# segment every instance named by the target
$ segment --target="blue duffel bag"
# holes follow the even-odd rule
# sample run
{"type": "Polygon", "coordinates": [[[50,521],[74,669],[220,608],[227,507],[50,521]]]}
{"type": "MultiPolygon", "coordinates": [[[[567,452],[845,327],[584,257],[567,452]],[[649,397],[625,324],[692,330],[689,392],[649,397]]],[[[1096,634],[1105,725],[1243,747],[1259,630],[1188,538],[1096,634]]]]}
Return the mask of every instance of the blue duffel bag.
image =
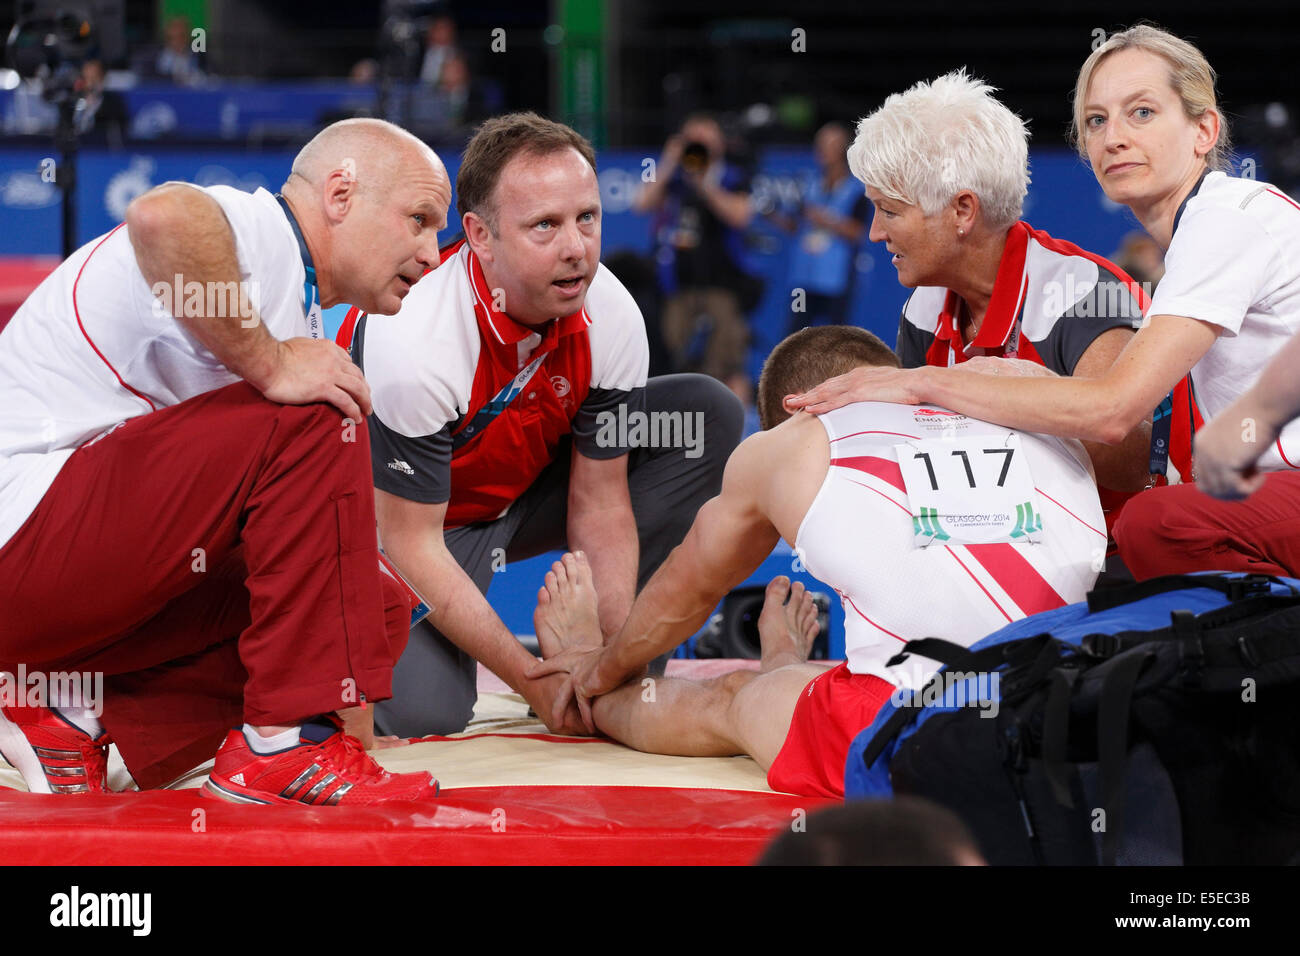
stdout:
{"type": "Polygon", "coordinates": [[[989,861],[998,864],[1207,864],[1300,862],[1300,580],[1214,573],[1173,576],[1092,592],[1085,601],[1016,621],[968,648],[931,638],[909,642],[895,661],[916,652],[945,665],[916,692],[899,691],[850,747],[845,773],[846,798],[887,798],[895,793],[925,796],[955,811],[970,827],[989,861]]]}

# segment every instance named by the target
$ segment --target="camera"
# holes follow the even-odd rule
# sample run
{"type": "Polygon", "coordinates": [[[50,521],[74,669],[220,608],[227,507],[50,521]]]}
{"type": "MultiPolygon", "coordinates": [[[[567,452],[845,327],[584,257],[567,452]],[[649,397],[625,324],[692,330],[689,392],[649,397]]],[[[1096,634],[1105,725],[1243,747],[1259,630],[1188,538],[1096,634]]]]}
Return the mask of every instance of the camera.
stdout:
{"type": "Polygon", "coordinates": [[[42,78],[46,100],[58,103],[72,96],[81,65],[87,59],[96,58],[110,64],[124,58],[126,53],[123,29],[123,10],[121,0],[87,0],[81,3],[55,2],[48,0],[27,0],[18,4],[16,21],[8,36],[6,47],[8,64],[24,79],[42,78]]]}
{"type": "Polygon", "coordinates": [[[683,147],[680,163],[684,170],[691,173],[702,174],[708,167],[710,160],[710,154],[707,146],[697,141],[687,141],[683,147]]]}

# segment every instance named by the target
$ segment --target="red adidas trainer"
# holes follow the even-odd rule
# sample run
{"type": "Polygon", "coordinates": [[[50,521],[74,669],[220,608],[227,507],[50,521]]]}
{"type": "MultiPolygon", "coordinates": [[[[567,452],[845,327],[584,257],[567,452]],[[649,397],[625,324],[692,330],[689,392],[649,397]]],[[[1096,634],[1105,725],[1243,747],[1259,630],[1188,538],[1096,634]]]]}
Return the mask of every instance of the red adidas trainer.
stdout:
{"type": "Polygon", "coordinates": [[[343,732],[341,723],[332,717],[314,719],[301,725],[299,744],[270,754],[257,754],[249,746],[241,728],[231,730],[217,754],[214,767],[203,789],[210,796],[238,803],[332,806],[336,805],[359,806],[396,801],[425,801],[438,795],[438,782],[426,771],[396,774],[386,772],[366,753],[357,739],[343,732]]]}
{"type": "Polygon", "coordinates": [[[107,783],[107,753],[110,740],[106,731],[94,739],[57,713],[45,707],[0,706],[0,755],[21,773],[30,792],[52,794],[110,793],[107,783]]]}

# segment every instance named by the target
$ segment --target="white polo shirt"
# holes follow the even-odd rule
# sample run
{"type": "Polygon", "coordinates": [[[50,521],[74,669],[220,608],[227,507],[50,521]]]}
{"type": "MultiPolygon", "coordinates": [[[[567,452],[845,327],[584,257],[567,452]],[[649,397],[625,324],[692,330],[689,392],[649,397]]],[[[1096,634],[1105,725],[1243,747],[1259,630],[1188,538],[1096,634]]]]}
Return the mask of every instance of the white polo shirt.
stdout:
{"type": "MultiPolygon", "coordinates": [[[[75,449],[122,422],[240,380],[158,303],[139,268],[124,224],[78,249],[34,290],[0,334],[0,547],[4,546],[28,518],[75,449]]],[[[310,335],[303,306],[305,271],[293,231],[273,195],[262,188],[252,195],[223,185],[203,189],[220,204],[235,236],[240,275],[249,303],[277,340],[310,335]]]]}
{"type": "MultiPolygon", "coordinates": [[[[1206,174],[1175,216],[1173,237],[1165,258],[1166,272],[1154,295],[1148,315],[1168,314],[1198,319],[1221,328],[1217,340],[1191,371],[1195,402],[1207,421],[1252,387],[1274,355],[1300,328],[1300,205],[1269,183],[1229,177],[1219,171],[1206,174]]],[[[1257,465],[1262,470],[1300,469],[1300,422],[1291,422],[1257,465]]]]}

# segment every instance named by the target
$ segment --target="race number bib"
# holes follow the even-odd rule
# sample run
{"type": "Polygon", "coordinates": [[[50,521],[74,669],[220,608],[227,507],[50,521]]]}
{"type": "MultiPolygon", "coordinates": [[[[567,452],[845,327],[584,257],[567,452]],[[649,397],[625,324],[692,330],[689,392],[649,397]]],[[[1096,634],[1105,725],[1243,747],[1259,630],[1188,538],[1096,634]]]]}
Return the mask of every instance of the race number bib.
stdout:
{"type": "Polygon", "coordinates": [[[913,520],[914,542],[918,548],[934,544],[1037,543],[1042,540],[1042,520],[1039,500],[1018,435],[1010,434],[1003,441],[993,436],[919,440],[895,446],[913,520]]]}

